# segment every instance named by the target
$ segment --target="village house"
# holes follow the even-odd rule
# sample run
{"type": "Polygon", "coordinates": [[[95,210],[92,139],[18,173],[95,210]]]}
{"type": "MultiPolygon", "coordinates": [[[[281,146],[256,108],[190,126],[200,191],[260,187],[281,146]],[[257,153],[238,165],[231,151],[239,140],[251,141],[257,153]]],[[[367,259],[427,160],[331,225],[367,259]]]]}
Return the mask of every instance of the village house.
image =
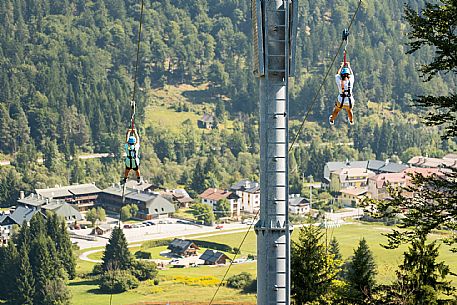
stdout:
{"type": "Polygon", "coordinates": [[[406,186],[407,181],[408,177],[405,173],[389,173],[387,174],[380,174],[369,178],[368,183],[368,191],[373,199],[381,200],[385,199],[389,197],[389,195],[386,188],[390,185],[392,187],[402,187],[406,186]]]}
{"type": "Polygon", "coordinates": [[[209,188],[198,196],[202,199],[202,203],[207,204],[211,206],[213,210],[216,210],[218,202],[226,198],[230,204],[230,216],[231,218],[240,216],[241,206],[241,198],[236,193],[225,190],[218,189],[214,188],[209,188]]]}
{"type": "Polygon", "coordinates": [[[77,208],[65,201],[58,200],[54,201],[53,201],[48,204],[44,205],[41,207],[43,212],[49,211],[54,213],[56,214],[63,219],[64,219],[67,224],[74,223],[83,220],[83,218],[81,214],[78,210],[77,208]]]}
{"type": "MultiPolygon", "coordinates": [[[[368,178],[368,192],[372,199],[382,200],[390,197],[387,190],[389,186],[393,188],[401,187],[405,187],[409,184],[411,179],[410,174],[421,174],[426,177],[434,174],[437,175],[442,175],[443,173],[440,168],[406,168],[403,172],[399,173],[393,173],[381,174],[368,178]]],[[[412,194],[404,193],[405,196],[410,196],[412,194]]]]}
{"type": "Polygon", "coordinates": [[[227,261],[231,259],[228,256],[221,252],[213,250],[207,249],[200,257],[201,260],[203,260],[205,265],[225,265],[227,261]]]}
{"type": "Polygon", "coordinates": [[[204,113],[201,119],[198,120],[197,123],[198,128],[203,129],[210,129],[217,128],[217,123],[216,119],[213,115],[205,113],[204,113]]]}
{"type": "Polygon", "coordinates": [[[58,200],[58,199],[63,200],[73,205],[81,212],[85,212],[92,208],[95,204],[98,195],[101,191],[98,187],[93,184],[77,184],[79,185],[74,185],[51,188],[41,189],[35,189],[35,193],[39,198],[43,198],[51,200],[53,199],[58,200]]]}
{"type": "Polygon", "coordinates": [[[309,200],[303,197],[302,197],[298,194],[290,194],[289,197],[289,210],[291,214],[299,215],[302,216],[310,213],[311,210],[309,200]]]}
{"type": "Polygon", "coordinates": [[[135,204],[138,206],[139,210],[136,217],[147,220],[162,218],[167,218],[171,216],[171,214],[175,212],[175,208],[173,204],[158,194],[150,191],[144,191],[126,188],[125,195],[125,202],[123,202],[122,195],[123,191],[121,186],[117,185],[104,189],[99,195],[97,201],[97,205],[102,207],[108,211],[119,213],[122,207],[127,204],[135,204]]]}
{"type": "Polygon", "coordinates": [[[201,249],[194,243],[191,240],[175,239],[168,245],[168,248],[174,256],[183,257],[196,256],[197,254],[197,250],[201,249]]]}
{"type": "Polygon", "coordinates": [[[24,222],[28,223],[34,215],[40,212],[40,209],[34,208],[30,208],[23,206],[19,206],[9,214],[4,214],[0,215],[0,246],[7,244],[12,232],[13,226],[21,226],[24,222]]]}
{"type": "Polygon", "coordinates": [[[412,158],[407,162],[411,167],[430,168],[436,168],[449,167],[457,169],[457,154],[449,154],[441,158],[433,158],[420,156],[416,156],[412,158]]]}
{"type": "Polygon", "coordinates": [[[186,190],[182,189],[176,189],[170,190],[166,189],[164,190],[159,192],[163,197],[172,202],[178,207],[181,208],[188,208],[194,201],[187,192],[186,190]]]}
{"type": "Polygon", "coordinates": [[[231,186],[230,190],[238,195],[241,199],[241,211],[248,213],[255,214],[260,208],[260,187],[259,183],[248,180],[242,180],[237,183],[231,186]]]}
{"type": "Polygon", "coordinates": [[[374,176],[375,174],[374,172],[369,170],[365,168],[344,168],[331,173],[330,180],[331,181],[330,186],[330,191],[334,192],[338,192],[342,189],[351,188],[362,188],[367,186],[368,182],[368,178],[374,176]]]}
{"type": "Polygon", "coordinates": [[[344,205],[344,206],[359,207],[363,200],[368,197],[368,192],[367,188],[347,188],[340,190],[340,192],[339,199],[340,203],[344,205]]]}
{"type": "Polygon", "coordinates": [[[327,162],[324,167],[324,182],[328,187],[331,183],[331,174],[337,171],[347,168],[359,168],[366,169],[376,174],[383,173],[398,173],[409,167],[408,165],[404,164],[395,163],[388,160],[382,161],[378,160],[360,161],[348,161],[343,162],[327,162]]]}

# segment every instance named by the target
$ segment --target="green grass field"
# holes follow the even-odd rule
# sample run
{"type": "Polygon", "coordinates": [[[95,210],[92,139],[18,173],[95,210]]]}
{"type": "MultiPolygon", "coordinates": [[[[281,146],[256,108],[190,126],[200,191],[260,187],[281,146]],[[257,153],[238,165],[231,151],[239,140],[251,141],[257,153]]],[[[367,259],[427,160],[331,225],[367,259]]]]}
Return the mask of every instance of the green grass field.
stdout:
{"type": "MultiPolygon", "coordinates": [[[[214,281],[222,279],[227,267],[202,266],[195,268],[172,268],[159,271],[160,284],[156,287],[150,282],[141,283],[140,287],[132,291],[113,296],[113,304],[132,304],[144,301],[157,301],[190,302],[195,301],[208,302],[215,290],[214,281]],[[202,277],[215,277],[207,284],[199,284],[202,277]]],[[[329,241],[334,235],[339,242],[342,255],[346,259],[350,257],[361,238],[365,238],[374,254],[378,267],[377,279],[379,283],[388,283],[394,279],[396,267],[402,262],[402,254],[407,247],[391,250],[381,248],[380,243],[386,243],[386,238],[382,234],[390,231],[391,228],[378,224],[357,223],[327,230],[326,235],[329,241]]],[[[92,280],[80,278],[70,282],[70,286],[73,296],[73,303],[77,305],[81,304],[109,304],[109,295],[99,294],[97,284],[92,280]]],[[[239,302],[246,305],[255,303],[255,295],[242,293],[233,289],[222,287],[216,300],[239,302]]],[[[234,247],[238,247],[244,233],[231,233],[233,234],[215,235],[196,239],[224,244],[234,247]]],[[[439,260],[445,261],[450,267],[452,272],[457,272],[457,256],[449,251],[445,245],[441,247],[439,260]]],[[[241,257],[256,253],[256,234],[250,231],[241,250],[241,257]]],[[[256,275],[256,262],[241,264],[233,264],[228,276],[246,272],[256,275]]],[[[91,270],[94,264],[78,260],[78,274],[86,273],[91,270]]],[[[151,252],[154,258],[160,258],[160,253],[166,246],[146,249],[151,252]]],[[[298,237],[299,230],[297,227],[292,234],[293,241],[298,237]]],[[[102,252],[89,256],[94,259],[100,259],[102,252]]],[[[141,249],[138,247],[129,249],[133,252],[141,249]]],[[[234,254],[227,254],[232,258],[234,254]]],[[[453,285],[457,285],[456,280],[453,285]]]]}

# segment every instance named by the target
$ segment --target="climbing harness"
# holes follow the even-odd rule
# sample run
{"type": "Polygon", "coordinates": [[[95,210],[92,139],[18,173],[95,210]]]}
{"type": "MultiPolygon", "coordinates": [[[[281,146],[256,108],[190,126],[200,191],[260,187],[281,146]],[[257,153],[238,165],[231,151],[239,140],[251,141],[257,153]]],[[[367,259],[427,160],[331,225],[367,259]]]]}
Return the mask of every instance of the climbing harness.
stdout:
{"type": "Polygon", "coordinates": [[[344,103],[346,96],[348,99],[349,103],[349,107],[352,108],[351,89],[351,83],[349,79],[348,84],[348,86],[347,84],[348,89],[345,89],[344,82],[345,81],[341,80],[341,84],[342,92],[340,95],[342,97],[342,101],[340,104],[339,108],[343,108],[344,103]]]}

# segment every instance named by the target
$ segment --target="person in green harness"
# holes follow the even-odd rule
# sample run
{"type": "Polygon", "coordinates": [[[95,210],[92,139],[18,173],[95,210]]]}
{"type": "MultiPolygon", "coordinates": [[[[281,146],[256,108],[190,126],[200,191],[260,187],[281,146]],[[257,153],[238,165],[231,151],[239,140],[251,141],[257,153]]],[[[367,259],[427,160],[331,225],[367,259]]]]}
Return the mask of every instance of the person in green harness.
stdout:
{"type": "Polygon", "coordinates": [[[124,176],[121,181],[122,185],[126,183],[129,173],[132,169],[136,172],[137,178],[137,182],[140,183],[142,182],[140,174],[139,165],[140,165],[139,152],[140,146],[138,133],[137,133],[136,129],[129,129],[126,134],[126,142],[125,147],[126,155],[125,162],[126,168],[124,174],[124,176]]]}

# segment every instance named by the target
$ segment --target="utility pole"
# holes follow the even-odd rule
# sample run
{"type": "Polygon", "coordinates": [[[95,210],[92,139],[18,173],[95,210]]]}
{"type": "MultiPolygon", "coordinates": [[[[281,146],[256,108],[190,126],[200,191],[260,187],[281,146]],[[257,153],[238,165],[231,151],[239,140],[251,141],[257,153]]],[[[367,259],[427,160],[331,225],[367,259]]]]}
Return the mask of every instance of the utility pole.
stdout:
{"type": "Polygon", "coordinates": [[[292,228],[289,223],[288,206],[289,193],[288,180],[288,159],[289,139],[288,128],[289,98],[288,90],[289,82],[289,77],[293,76],[295,68],[295,52],[298,12],[298,0],[251,0],[253,34],[255,73],[259,79],[260,105],[260,218],[255,227],[257,238],[257,305],[265,305],[290,304],[290,236],[292,228]]]}

